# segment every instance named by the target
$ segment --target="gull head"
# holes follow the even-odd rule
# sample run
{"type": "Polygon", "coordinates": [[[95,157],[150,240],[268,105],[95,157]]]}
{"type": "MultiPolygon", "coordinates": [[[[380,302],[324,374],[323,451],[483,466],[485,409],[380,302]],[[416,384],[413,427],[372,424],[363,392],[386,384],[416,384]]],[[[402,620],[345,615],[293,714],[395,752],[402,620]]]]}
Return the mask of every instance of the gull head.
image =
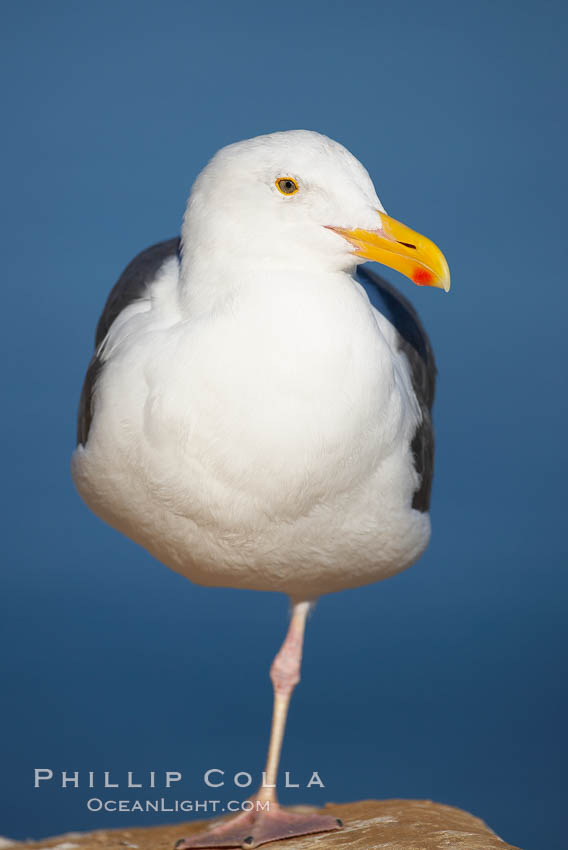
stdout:
{"type": "Polygon", "coordinates": [[[188,201],[182,233],[184,263],[224,258],[228,267],[236,271],[271,269],[323,272],[352,271],[357,264],[371,260],[398,270],[417,284],[449,289],[450,279],[446,260],[434,243],[387,215],[366,169],[343,145],[321,134],[312,131],[295,130],[265,135],[232,144],[220,150],[198,176],[188,201]]]}

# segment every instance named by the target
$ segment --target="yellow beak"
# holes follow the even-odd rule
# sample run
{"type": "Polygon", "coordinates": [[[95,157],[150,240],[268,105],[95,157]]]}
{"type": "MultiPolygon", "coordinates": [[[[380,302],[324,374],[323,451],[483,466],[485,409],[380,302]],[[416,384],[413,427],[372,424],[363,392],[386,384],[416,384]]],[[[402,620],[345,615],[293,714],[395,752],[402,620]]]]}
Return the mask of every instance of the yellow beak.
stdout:
{"type": "Polygon", "coordinates": [[[438,247],[430,240],[383,213],[379,211],[380,227],[375,230],[369,231],[358,229],[351,230],[334,227],[329,228],[349,241],[355,248],[354,254],[366,260],[375,261],[401,272],[419,286],[431,286],[443,289],[447,293],[450,288],[450,275],[447,261],[438,247]]]}

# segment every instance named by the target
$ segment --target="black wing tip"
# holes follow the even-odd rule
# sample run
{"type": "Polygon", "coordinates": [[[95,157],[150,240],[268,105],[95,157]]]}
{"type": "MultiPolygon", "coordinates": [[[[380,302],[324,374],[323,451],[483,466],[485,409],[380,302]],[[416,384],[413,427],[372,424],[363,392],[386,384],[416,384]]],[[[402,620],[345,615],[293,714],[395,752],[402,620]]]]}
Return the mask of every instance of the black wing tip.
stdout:
{"type": "Polygon", "coordinates": [[[387,317],[392,323],[402,339],[407,355],[411,354],[407,347],[412,350],[422,363],[422,367],[415,361],[415,357],[411,357],[411,365],[414,377],[414,381],[420,385],[427,407],[431,410],[434,399],[437,370],[433,348],[431,342],[414,305],[391,284],[375,272],[360,265],[357,269],[357,274],[378,289],[390,313],[387,317]]]}
{"type": "Polygon", "coordinates": [[[150,282],[166,259],[176,254],[180,257],[181,245],[181,237],[175,237],[152,245],[140,252],[126,266],[108,296],[97,325],[95,337],[95,348],[99,345],[107,334],[113,322],[121,311],[133,300],[141,295],[146,285],[150,282]]]}
{"type": "Polygon", "coordinates": [[[93,397],[96,382],[102,368],[102,362],[98,356],[94,354],[88,366],[81,392],[78,411],[77,422],[77,445],[85,446],[87,442],[94,412],[93,397]]]}
{"type": "Polygon", "coordinates": [[[357,273],[379,289],[398,319],[396,326],[398,331],[418,352],[427,366],[436,372],[436,367],[433,349],[427,333],[414,305],[389,282],[379,274],[364,266],[357,266],[357,273]]]}
{"type": "Polygon", "coordinates": [[[359,266],[356,273],[379,290],[389,314],[387,317],[395,327],[400,337],[400,346],[407,357],[411,371],[413,388],[421,409],[422,419],[412,440],[411,447],[415,469],[421,481],[413,495],[412,508],[426,514],[429,510],[434,466],[434,437],[431,411],[433,405],[437,370],[432,346],[414,305],[391,284],[375,272],[365,267],[359,266]]]}
{"type": "Polygon", "coordinates": [[[97,380],[103,367],[103,363],[96,353],[118,315],[131,303],[142,296],[166,260],[175,255],[181,257],[181,240],[179,236],[152,245],[135,256],[128,264],[109,294],[97,325],[95,337],[95,352],[88,366],[83,385],[79,405],[77,424],[77,445],[86,445],[94,413],[94,393],[97,380]]]}

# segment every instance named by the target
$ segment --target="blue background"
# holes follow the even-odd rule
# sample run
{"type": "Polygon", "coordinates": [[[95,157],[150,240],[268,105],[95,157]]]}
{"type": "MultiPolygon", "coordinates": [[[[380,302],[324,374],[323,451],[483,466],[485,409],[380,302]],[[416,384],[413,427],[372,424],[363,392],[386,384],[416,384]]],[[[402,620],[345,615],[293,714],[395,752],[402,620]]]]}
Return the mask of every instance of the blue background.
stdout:
{"type": "MultiPolygon", "coordinates": [[[[566,435],[565,90],[561,86],[567,7],[553,2],[264,2],[24,2],[4,8],[2,329],[3,359],[3,532],[1,833],[15,838],[40,837],[68,830],[178,820],[184,815],[88,814],[86,770],[109,770],[124,783],[127,771],[182,770],[185,784],[168,798],[240,800],[248,793],[229,786],[212,794],[200,779],[206,767],[252,771],[260,779],[272,700],[267,668],[286,630],[287,604],[283,596],[194,587],[92,516],[74,492],[69,473],[78,396],[97,318],[108,290],[132,255],[154,242],[177,234],[189,187],[209,157],[228,142],[279,129],[314,128],[343,142],[367,165],[388,212],[437,241],[450,261],[452,294],[416,288],[393,272],[388,274],[418,306],[436,348],[440,374],[436,413],[438,448],[431,545],[418,566],[383,584],[322,598],[309,625],[303,681],[294,697],[282,767],[303,784],[318,769],[327,788],[281,792],[284,803],[414,796],[461,806],[482,817],[507,840],[528,850],[565,848],[566,790],[566,435]],[[32,788],[33,767],[84,771],[81,789],[32,788]]],[[[121,788],[120,799],[163,794],[121,788]]]]}

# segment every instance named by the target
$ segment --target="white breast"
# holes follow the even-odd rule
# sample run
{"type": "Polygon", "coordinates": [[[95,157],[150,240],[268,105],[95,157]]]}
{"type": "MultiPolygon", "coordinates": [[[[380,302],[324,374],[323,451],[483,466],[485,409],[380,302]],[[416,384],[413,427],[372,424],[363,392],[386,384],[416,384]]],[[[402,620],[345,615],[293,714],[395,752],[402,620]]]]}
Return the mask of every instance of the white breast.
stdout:
{"type": "Polygon", "coordinates": [[[429,518],[409,507],[417,481],[408,447],[420,415],[412,395],[405,356],[396,352],[392,326],[371,308],[365,295],[347,275],[287,279],[287,286],[252,281],[220,311],[202,316],[183,317],[177,305],[176,272],[173,262],[152,289],[152,300],[131,306],[115,323],[105,344],[105,367],[97,386],[95,414],[87,446],[76,450],[72,469],[77,487],[95,513],[145,547],[167,565],[199,583],[281,591],[304,598],[377,580],[405,568],[421,554],[429,537],[429,518]]]}

